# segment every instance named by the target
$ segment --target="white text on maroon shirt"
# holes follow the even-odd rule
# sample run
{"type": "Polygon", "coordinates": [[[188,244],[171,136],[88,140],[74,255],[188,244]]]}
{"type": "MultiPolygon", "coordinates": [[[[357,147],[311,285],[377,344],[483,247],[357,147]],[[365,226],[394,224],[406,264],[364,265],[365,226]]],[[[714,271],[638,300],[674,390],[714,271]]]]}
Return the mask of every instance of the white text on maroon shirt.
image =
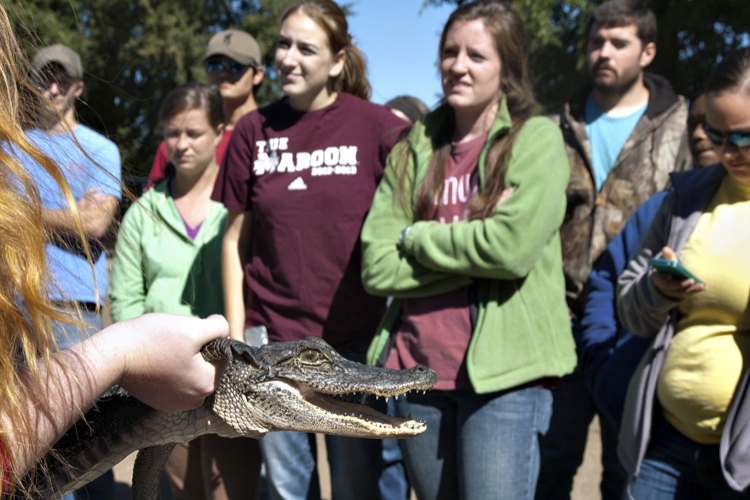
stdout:
{"type": "Polygon", "coordinates": [[[253,168],[255,175],[259,176],[268,173],[291,173],[311,169],[311,176],[344,175],[355,175],[357,171],[357,146],[334,146],[307,152],[301,152],[293,153],[284,151],[288,149],[289,138],[285,137],[256,141],[257,153],[253,168]]]}

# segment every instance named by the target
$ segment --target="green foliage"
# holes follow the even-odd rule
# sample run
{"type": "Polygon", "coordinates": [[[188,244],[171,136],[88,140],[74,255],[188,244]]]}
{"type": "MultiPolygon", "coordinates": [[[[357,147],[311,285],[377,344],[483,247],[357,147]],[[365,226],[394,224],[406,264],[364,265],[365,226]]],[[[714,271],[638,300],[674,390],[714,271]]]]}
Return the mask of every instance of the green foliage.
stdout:
{"type": "Polygon", "coordinates": [[[270,103],[277,99],[281,94],[275,73],[274,64],[274,49],[278,32],[278,21],[285,9],[298,0],[259,0],[259,9],[245,16],[239,28],[253,34],[258,42],[263,53],[263,64],[266,69],[266,76],[256,98],[260,106],[270,103]]]}
{"type": "MultiPolygon", "coordinates": [[[[645,3],[656,13],[659,32],[656,58],[647,70],[663,75],[668,78],[678,93],[691,97],[700,92],[712,68],[723,54],[748,42],[748,28],[750,24],[750,11],[745,0],[649,0],[645,3]]],[[[604,0],[509,0],[525,20],[531,39],[530,60],[538,99],[549,110],[562,104],[575,89],[585,84],[587,80],[585,58],[588,21],[591,11],[604,0]]],[[[466,0],[423,0],[424,7],[447,4],[462,5],[466,0]]]]}
{"type": "MultiPolygon", "coordinates": [[[[165,94],[177,85],[190,81],[206,82],[202,60],[208,39],[215,32],[231,27],[244,29],[256,36],[265,54],[264,64],[272,63],[272,49],[277,31],[276,20],[281,11],[291,0],[266,0],[252,1],[230,0],[6,0],[6,5],[15,29],[31,58],[39,47],[54,43],[64,43],[80,53],[84,67],[86,91],[77,107],[81,121],[107,135],[118,144],[122,153],[126,175],[145,175],[148,171],[155,151],[162,138],[158,125],[158,108],[165,94]]],[[[258,99],[261,105],[278,97],[278,89],[269,81],[262,86],[258,99]]]]}
{"type": "MultiPolygon", "coordinates": [[[[63,43],[80,52],[84,66],[86,89],[78,109],[81,121],[106,134],[118,144],[123,155],[127,175],[146,175],[161,137],[157,116],[159,106],[166,93],[177,85],[190,81],[205,81],[202,59],[207,41],[214,32],[231,27],[245,29],[256,37],[264,54],[263,62],[267,73],[257,97],[259,106],[275,100],[280,94],[273,67],[273,52],[280,13],[296,0],[5,0],[5,6],[29,56],[33,58],[36,48],[53,43],[63,43]]],[[[750,13],[745,0],[648,0],[659,22],[658,53],[649,70],[667,76],[678,92],[690,97],[699,91],[718,58],[747,39],[750,13]]],[[[577,88],[586,83],[585,58],[588,17],[601,0],[510,0],[524,17],[532,38],[530,60],[539,101],[548,109],[558,106],[577,88]]],[[[468,0],[422,0],[425,7],[447,4],[461,5],[468,0]]]]}

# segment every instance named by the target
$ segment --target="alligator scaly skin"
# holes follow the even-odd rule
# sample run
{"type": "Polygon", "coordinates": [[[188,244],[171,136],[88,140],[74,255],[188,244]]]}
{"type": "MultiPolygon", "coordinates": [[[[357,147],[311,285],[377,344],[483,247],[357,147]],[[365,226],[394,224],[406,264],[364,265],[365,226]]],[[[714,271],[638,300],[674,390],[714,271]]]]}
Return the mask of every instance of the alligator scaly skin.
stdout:
{"type": "Polygon", "coordinates": [[[24,480],[15,497],[59,498],[96,478],[136,450],[140,450],[133,476],[133,500],[157,500],[159,473],[174,443],[189,441],[204,434],[213,433],[226,437],[243,437],[259,438],[271,431],[318,432],[359,437],[383,438],[388,437],[404,438],[420,434],[427,426],[407,418],[386,417],[365,406],[342,402],[333,398],[350,393],[366,392],[384,397],[396,396],[412,390],[429,390],[437,381],[436,373],[422,367],[399,371],[366,366],[344,359],[321,339],[311,337],[302,341],[271,344],[257,348],[229,339],[220,339],[209,344],[201,351],[209,362],[225,356],[231,361],[215,393],[198,410],[170,413],[158,411],[140,402],[118,387],[113,388],[55,444],[52,450],[24,480]]]}

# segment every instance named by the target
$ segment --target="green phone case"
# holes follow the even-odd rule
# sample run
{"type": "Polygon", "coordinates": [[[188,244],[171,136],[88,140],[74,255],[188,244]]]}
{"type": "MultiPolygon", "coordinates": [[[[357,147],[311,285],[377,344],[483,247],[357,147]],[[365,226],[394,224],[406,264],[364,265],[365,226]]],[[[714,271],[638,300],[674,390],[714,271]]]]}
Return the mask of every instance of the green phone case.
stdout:
{"type": "Polygon", "coordinates": [[[693,279],[696,284],[706,284],[704,282],[685,268],[680,262],[659,258],[652,258],[649,262],[650,266],[654,268],[659,272],[671,275],[683,279],[693,279]]]}

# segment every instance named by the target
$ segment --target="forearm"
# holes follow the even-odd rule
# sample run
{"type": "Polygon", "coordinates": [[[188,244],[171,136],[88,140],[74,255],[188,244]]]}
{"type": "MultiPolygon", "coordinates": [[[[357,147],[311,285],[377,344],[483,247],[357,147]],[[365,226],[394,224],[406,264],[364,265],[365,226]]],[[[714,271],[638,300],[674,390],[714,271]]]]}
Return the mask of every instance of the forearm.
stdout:
{"type": "Polygon", "coordinates": [[[112,196],[103,196],[101,200],[85,208],[80,208],[75,211],[69,208],[63,209],[43,209],[43,219],[45,226],[55,232],[75,235],[79,235],[79,220],[84,233],[88,238],[97,239],[105,236],[117,210],[118,200],[112,196]]]}
{"type": "Polygon", "coordinates": [[[482,219],[465,220],[443,225],[435,221],[416,221],[404,239],[403,250],[430,270],[488,279],[517,279],[525,277],[536,264],[544,249],[556,235],[564,218],[566,207],[565,191],[569,178],[569,168],[563,142],[558,127],[545,118],[532,118],[523,126],[514,143],[504,181],[504,188],[512,188],[512,194],[496,205],[493,215],[482,219]],[[539,147],[540,143],[545,144],[544,148],[539,147]]]}
{"type": "Polygon", "coordinates": [[[672,300],[665,296],[654,287],[650,278],[650,258],[660,255],[662,248],[666,245],[671,217],[671,208],[674,202],[674,195],[669,195],[661,205],[647,231],[634,258],[629,261],[625,269],[618,278],[617,291],[617,311],[620,321],[626,329],[638,336],[649,337],[656,335],[668,318],[670,310],[680,302],[672,300]]]}
{"type": "Polygon", "coordinates": [[[34,384],[28,372],[21,373],[25,420],[31,427],[26,430],[16,422],[10,421],[4,412],[1,417],[3,428],[8,431],[4,439],[12,456],[15,477],[21,477],[78,418],[95,403],[106,390],[117,383],[124,373],[124,355],[117,350],[118,341],[115,329],[109,329],[70,349],[64,350],[54,355],[48,369],[42,369],[39,386],[34,384]]]}
{"type": "Polygon", "coordinates": [[[148,270],[144,268],[144,262],[141,239],[144,233],[144,227],[140,216],[141,212],[139,205],[133,205],[125,215],[121,224],[117,240],[108,290],[108,295],[110,299],[110,311],[113,322],[118,322],[140,316],[146,312],[146,305],[145,301],[147,292],[146,277],[148,270]]]}
{"type": "Polygon", "coordinates": [[[229,324],[230,338],[237,340],[244,341],[244,332],[246,313],[243,290],[242,267],[239,263],[239,259],[232,259],[231,264],[225,256],[223,271],[223,286],[225,310],[225,315],[229,324]]]}
{"type": "Polygon", "coordinates": [[[252,214],[244,212],[230,212],[227,221],[227,229],[223,239],[222,252],[222,283],[225,307],[225,315],[229,325],[230,337],[236,340],[244,341],[244,331],[246,315],[244,288],[244,263],[243,254],[247,252],[250,247],[252,234],[252,214]]]}
{"type": "Polygon", "coordinates": [[[113,325],[75,346],[54,355],[48,368],[43,366],[35,384],[29,371],[20,373],[21,390],[16,393],[22,407],[12,413],[6,400],[0,402],[0,424],[6,433],[4,441],[12,454],[15,477],[21,476],[111,386],[118,385],[145,404],[161,411],[172,412],[198,408],[217,387],[228,362],[224,359],[208,363],[201,354],[201,348],[215,339],[226,337],[228,330],[226,321],[218,315],[203,319],[163,314],[148,314],[135,319],[113,325]]]}

